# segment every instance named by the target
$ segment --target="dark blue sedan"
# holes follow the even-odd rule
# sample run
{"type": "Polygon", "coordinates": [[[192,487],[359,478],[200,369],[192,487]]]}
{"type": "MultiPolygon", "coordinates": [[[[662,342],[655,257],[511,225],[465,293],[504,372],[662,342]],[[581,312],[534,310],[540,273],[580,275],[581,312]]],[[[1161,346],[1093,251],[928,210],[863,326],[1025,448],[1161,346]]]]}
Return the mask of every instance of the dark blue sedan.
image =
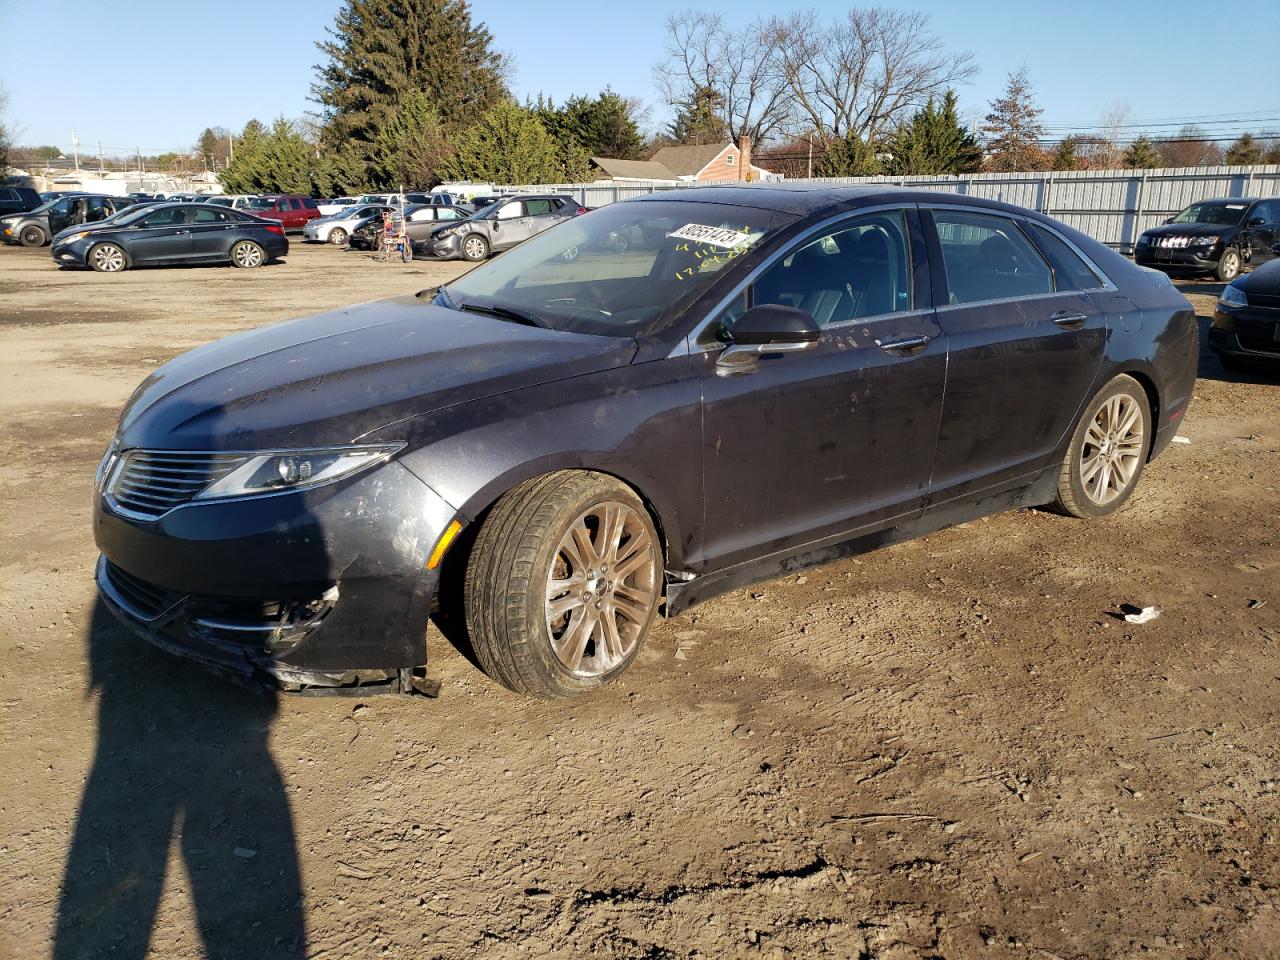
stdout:
{"type": "Polygon", "coordinates": [[[288,242],[280,224],[224,207],[193,203],[168,203],[127,210],[100,223],[69,228],[54,237],[51,253],[56,263],[64,266],[89,267],[100,272],[118,272],[130,267],[171,264],[229,263],[240,268],[253,268],[288,254],[288,242]]]}

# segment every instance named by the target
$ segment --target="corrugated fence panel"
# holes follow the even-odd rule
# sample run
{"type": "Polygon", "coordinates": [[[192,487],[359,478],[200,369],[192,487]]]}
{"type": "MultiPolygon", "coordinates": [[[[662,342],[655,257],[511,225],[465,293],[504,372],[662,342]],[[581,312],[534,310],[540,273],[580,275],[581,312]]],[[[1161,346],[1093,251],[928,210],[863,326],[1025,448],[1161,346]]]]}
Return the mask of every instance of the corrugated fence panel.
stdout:
{"type": "MultiPolygon", "coordinates": [[[[837,185],[890,184],[1001,201],[1046,213],[1102,242],[1128,252],[1142,231],[1159,224],[1194,201],[1217,197],[1280,196],[1280,165],[1260,165],[1105,171],[1066,171],[998,174],[986,173],[961,176],[836,178],[788,181],[837,185]]],[[[503,186],[509,192],[551,192],[572,194],[584,206],[596,207],[656,192],[706,184],[602,183],[503,186]]]]}

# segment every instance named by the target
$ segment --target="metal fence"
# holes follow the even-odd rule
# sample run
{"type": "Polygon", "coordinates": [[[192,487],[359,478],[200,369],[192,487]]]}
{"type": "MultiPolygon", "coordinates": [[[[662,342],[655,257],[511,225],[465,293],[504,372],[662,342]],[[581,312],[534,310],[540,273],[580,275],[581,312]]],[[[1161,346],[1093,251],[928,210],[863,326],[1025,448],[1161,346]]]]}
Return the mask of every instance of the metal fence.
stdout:
{"type": "MultiPolygon", "coordinates": [[[[986,173],[960,176],[836,178],[788,181],[837,185],[890,184],[991,199],[1022,206],[1047,214],[1123,252],[1130,252],[1142,231],[1159,224],[1194,201],[1216,197],[1280,197],[1280,165],[1259,165],[1100,171],[1059,171],[1028,173],[986,173]]],[[[705,184],[604,183],[586,184],[550,184],[509,186],[501,188],[513,192],[546,192],[569,193],[585,206],[598,206],[664,190],[705,184]]]]}

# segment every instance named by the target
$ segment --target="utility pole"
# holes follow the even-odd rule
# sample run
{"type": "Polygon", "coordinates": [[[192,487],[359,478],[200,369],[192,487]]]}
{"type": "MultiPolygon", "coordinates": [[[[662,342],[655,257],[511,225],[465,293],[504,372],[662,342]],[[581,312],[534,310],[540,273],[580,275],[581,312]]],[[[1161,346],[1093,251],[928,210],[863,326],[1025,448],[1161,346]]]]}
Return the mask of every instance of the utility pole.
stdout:
{"type": "Polygon", "coordinates": [[[808,150],[807,178],[812,179],[813,175],[813,151],[812,134],[807,136],[808,150]]]}
{"type": "Polygon", "coordinates": [[[143,170],[142,157],[141,159],[140,147],[135,146],[136,156],[137,154],[138,170],[139,176],[141,177],[143,170]]]}
{"type": "Polygon", "coordinates": [[[78,139],[74,130],[72,130],[73,163],[75,171],[79,171],[78,152],[78,139]]]}
{"type": "Polygon", "coordinates": [[[100,175],[105,174],[104,163],[103,146],[101,141],[98,141],[98,147],[99,171],[100,175]]]}

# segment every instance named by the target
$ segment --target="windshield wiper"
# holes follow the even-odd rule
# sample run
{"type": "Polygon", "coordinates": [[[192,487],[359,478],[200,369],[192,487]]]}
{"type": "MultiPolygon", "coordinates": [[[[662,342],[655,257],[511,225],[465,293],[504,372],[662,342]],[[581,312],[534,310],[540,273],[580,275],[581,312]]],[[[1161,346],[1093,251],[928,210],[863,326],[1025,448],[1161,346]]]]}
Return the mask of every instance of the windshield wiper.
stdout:
{"type": "Polygon", "coordinates": [[[460,311],[480,313],[538,328],[545,326],[534,314],[501,305],[472,303],[460,304],[458,308],[460,311]]]}

